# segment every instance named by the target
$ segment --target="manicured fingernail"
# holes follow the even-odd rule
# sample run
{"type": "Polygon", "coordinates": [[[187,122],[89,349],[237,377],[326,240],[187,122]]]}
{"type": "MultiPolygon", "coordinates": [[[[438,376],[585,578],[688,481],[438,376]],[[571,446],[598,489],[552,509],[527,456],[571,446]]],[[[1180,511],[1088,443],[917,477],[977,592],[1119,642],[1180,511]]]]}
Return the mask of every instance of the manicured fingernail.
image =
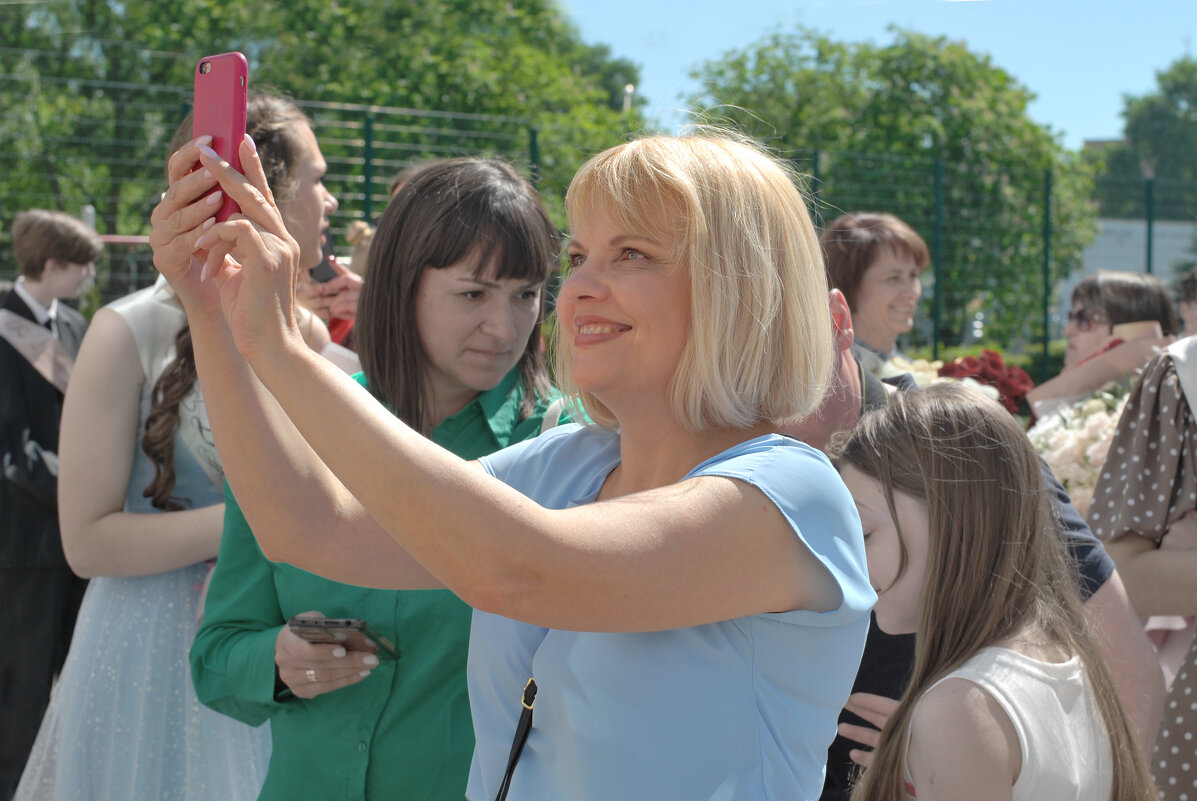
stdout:
{"type": "Polygon", "coordinates": [[[221,158],[212,148],[202,144],[199,148],[201,154],[219,162],[221,158]]]}
{"type": "Polygon", "coordinates": [[[214,177],[212,173],[208,168],[204,168],[200,176],[206,179],[210,179],[214,177]]]}
{"type": "Polygon", "coordinates": [[[195,140],[197,145],[201,146],[207,146],[211,144],[212,140],[212,135],[202,135],[195,140]]]}
{"type": "Polygon", "coordinates": [[[368,654],[362,660],[365,665],[375,666],[379,664],[379,660],[376,656],[372,654],[368,654]]]}
{"type": "Polygon", "coordinates": [[[256,145],[251,136],[248,133],[244,134],[244,139],[249,148],[252,153],[257,153],[256,145]]]}
{"type": "Polygon", "coordinates": [[[359,674],[360,676],[365,677],[369,676],[371,672],[370,670],[361,670],[359,674]]]}
{"type": "Polygon", "coordinates": [[[200,283],[206,282],[209,274],[209,266],[208,261],[205,260],[200,276],[200,283]]]}
{"type": "Polygon", "coordinates": [[[223,195],[222,191],[218,190],[206,196],[205,200],[205,204],[209,206],[215,206],[220,204],[223,199],[223,195]]]}
{"type": "Polygon", "coordinates": [[[209,242],[207,235],[201,235],[195,242],[193,246],[193,252],[206,248],[208,246],[209,242]]]}
{"type": "Polygon", "coordinates": [[[347,653],[345,648],[339,646],[333,649],[332,655],[339,658],[344,657],[347,653]]]}

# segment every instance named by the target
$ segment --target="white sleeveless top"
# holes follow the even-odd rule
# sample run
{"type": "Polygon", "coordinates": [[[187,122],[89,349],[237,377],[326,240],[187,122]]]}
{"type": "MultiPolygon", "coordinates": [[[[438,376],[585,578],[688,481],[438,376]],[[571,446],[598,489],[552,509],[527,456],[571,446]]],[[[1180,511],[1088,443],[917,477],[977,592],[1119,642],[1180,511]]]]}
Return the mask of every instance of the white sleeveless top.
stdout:
{"type": "Polygon", "coordinates": [[[935,684],[954,678],[965,679],[979,686],[995,699],[1010,718],[1019,740],[1022,766],[1013,788],[1013,801],[1104,801],[1112,796],[1112,758],[1108,736],[1090,684],[1078,655],[1062,663],[1043,662],[1005,648],[988,647],[981,650],[970,660],[935,684]]]}

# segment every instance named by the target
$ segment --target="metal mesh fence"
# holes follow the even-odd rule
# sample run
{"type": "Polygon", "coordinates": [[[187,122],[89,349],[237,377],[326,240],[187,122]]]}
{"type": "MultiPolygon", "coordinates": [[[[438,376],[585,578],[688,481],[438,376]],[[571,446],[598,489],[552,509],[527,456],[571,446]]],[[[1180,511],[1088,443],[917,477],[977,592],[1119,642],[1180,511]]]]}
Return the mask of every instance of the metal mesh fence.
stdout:
{"type": "MultiPolygon", "coordinates": [[[[939,161],[888,155],[809,151],[790,154],[799,170],[807,175],[817,223],[825,224],[844,211],[888,211],[909,222],[926,240],[933,253],[917,327],[905,343],[910,347],[952,345],[977,341],[996,342],[1015,350],[1046,350],[1047,340],[1059,335],[1059,322],[1052,317],[1055,287],[1080,264],[1080,250],[1092,234],[1093,216],[1070,218],[1049,170],[1012,170],[1002,165],[967,167],[939,161]],[[1042,299],[1028,311],[1027,296],[1042,299]]],[[[99,266],[98,286],[83,302],[88,310],[154,280],[149,248],[136,239],[149,231],[149,215],[165,186],[165,164],[172,135],[189,108],[190,93],[186,88],[59,77],[21,70],[4,74],[4,98],[28,99],[0,106],[0,208],[0,280],[16,277],[8,226],[18,210],[31,207],[55,208],[88,217],[111,242],[99,266]]],[[[383,209],[392,177],[405,166],[435,157],[455,155],[501,155],[533,177],[538,163],[537,131],[525,120],[507,117],[329,103],[299,103],[311,119],[329,168],[326,182],[341,206],[332,221],[334,237],[342,234],[352,220],[374,221],[383,209]]],[[[1197,183],[1104,176],[1087,192],[1102,215],[1142,220],[1148,232],[1144,260],[1150,259],[1152,224],[1164,220],[1197,220],[1197,183]]],[[[1173,276],[1153,263],[1152,270],[1167,280],[1173,276]]]]}
{"type": "MultiPolygon", "coordinates": [[[[0,218],[0,280],[14,280],[17,270],[11,247],[10,221],[20,209],[36,207],[58,209],[84,217],[105,236],[108,246],[97,267],[97,288],[82,303],[91,308],[152,282],[156,276],[144,237],[149,231],[149,215],[166,187],[165,170],[172,136],[190,108],[190,92],[175,86],[147,86],[31,75],[9,76],[31,96],[55,97],[56,114],[48,118],[33,102],[0,108],[0,132],[19,129],[27,135],[0,150],[0,218]]],[[[340,204],[332,223],[335,237],[354,220],[374,221],[385,205],[391,180],[404,167],[434,158],[459,155],[503,156],[530,177],[536,175],[537,133],[525,120],[494,115],[453,113],[332,103],[298,102],[311,120],[329,169],[324,181],[340,204]]]]}

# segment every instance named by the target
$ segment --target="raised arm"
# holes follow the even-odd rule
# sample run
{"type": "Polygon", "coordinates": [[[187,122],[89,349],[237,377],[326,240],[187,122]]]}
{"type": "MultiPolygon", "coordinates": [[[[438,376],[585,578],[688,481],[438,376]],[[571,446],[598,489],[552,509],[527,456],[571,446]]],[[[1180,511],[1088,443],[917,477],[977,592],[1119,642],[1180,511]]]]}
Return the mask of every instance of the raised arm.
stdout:
{"type": "MultiPolygon", "coordinates": [[[[354,565],[356,583],[371,586],[421,588],[441,586],[378,526],[313,452],[252,373],[234,345],[213,283],[201,281],[202,265],[209,256],[218,263],[225,254],[195,248],[196,241],[210,226],[222,193],[203,196],[217,181],[203,170],[190,171],[200,154],[194,141],[173,155],[169,164],[170,188],[153,212],[151,240],[156,266],[166,276],[188,313],[197,368],[212,429],[227,478],[242,500],[242,509],[254,530],[269,538],[269,531],[317,531],[342,545],[330,551],[323,568],[330,578],[345,577],[347,565],[354,565]]],[[[298,246],[279,221],[279,227],[261,242],[297,258],[298,246]]],[[[288,303],[288,320],[303,350],[312,353],[302,341],[303,315],[288,303]]],[[[349,410],[333,409],[323,423],[337,430],[349,410]]]]}
{"type": "Polygon", "coordinates": [[[1149,333],[1121,343],[1090,360],[1066,369],[1053,378],[1033,388],[1027,395],[1027,400],[1033,407],[1037,404],[1058,400],[1072,400],[1084,396],[1113,381],[1122,381],[1142,368],[1151,358],[1155,351],[1170,344],[1176,338],[1149,333]]]}
{"type": "Polygon", "coordinates": [[[150,575],[175,569],[216,556],[219,545],[223,505],[161,514],[126,513],[124,508],[135,455],[139,446],[139,401],[145,380],[132,330],[119,314],[103,308],[96,315],[83,342],[64,401],[60,440],[59,512],[64,552],[73,571],[82,577],[150,575]]]}
{"type": "MultiPolygon", "coordinates": [[[[198,240],[231,330],[217,327],[209,310],[196,351],[213,426],[221,447],[262,426],[232,420],[233,411],[247,403],[276,427],[288,416],[302,436],[279,444],[266,456],[241,442],[225,468],[266,555],[360,584],[365,572],[378,570],[363,560],[356,538],[376,536],[360,522],[370,516],[445,584],[474,606],[538,624],[566,628],[633,631],[679,627],[763,612],[836,609],[842,601],[840,586],[761,491],[733,479],[705,477],[611,501],[564,510],[547,510],[402,425],[355,383],[302,346],[292,317],[295,256],[251,150],[243,147],[242,158],[253,183],[206,154],[203,161],[244,210],[248,218],[214,226],[198,240]],[[272,487],[271,508],[298,509],[308,524],[297,529],[270,520],[270,510],[251,510],[244,501],[270,480],[278,456],[303,467],[299,481],[272,487]],[[230,352],[235,342],[280,406],[268,404],[230,352]],[[351,496],[314,466],[322,461],[352,492],[351,496]],[[228,372],[239,371],[230,389],[228,372]]],[[[855,520],[843,515],[844,535],[851,537],[855,520]]],[[[206,290],[190,289],[191,302],[199,304],[206,290]]]]}

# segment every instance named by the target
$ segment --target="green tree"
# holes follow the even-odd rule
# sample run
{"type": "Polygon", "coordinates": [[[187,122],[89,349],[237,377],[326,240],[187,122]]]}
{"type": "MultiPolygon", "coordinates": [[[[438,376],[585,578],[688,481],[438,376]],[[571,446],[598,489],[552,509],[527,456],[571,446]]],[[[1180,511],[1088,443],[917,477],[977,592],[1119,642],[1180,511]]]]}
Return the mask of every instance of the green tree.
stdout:
{"type": "Polygon", "coordinates": [[[1098,194],[1103,216],[1136,217],[1145,215],[1144,179],[1154,178],[1152,215],[1160,219],[1193,219],[1197,214],[1197,58],[1183,56],[1156,74],[1157,86],[1155,90],[1140,96],[1124,95],[1124,141],[1105,151],[1097,161],[1103,169],[1098,194]]]}
{"type": "Polygon", "coordinates": [[[356,0],[331,5],[325,0],[282,0],[275,10],[279,35],[258,69],[259,78],[304,99],[341,101],[405,108],[482,113],[522,119],[539,129],[540,189],[555,210],[574,171],[586,157],[613,144],[641,123],[637,107],[631,114],[622,114],[623,87],[639,80],[638,67],[623,59],[612,59],[607,47],[587,45],[551,0],[416,0],[399,4],[388,0],[356,0]],[[329,39],[344,44],[330,48],[329,39]]]}
{"type": "MultiPolygon", "coordinates": [[[[250,60],[251,87],[278,89],[302,101],[363,104],[456,114],[431,126],[425,118],[378,127],[376,141],[396,155],[386,169],[430,156],[463,153],[502,154],[528,168],[533,127],[538,130],[540,189],[559,222],[564,223],[560,199],[571,175],[586,157],[617,142],[642,124],[638,107],[622,112],[623,85],[638,82],[638,67],[600,46],[585,44],[552,0],[266,0],[253,4],[206,0],[181,3],[159,0],[62,0],[52,3],[0,4],[0,220],[9,221],[19,208],[37,205],[77,212],[86,203],[96,207],[101,232],[129,234],[147,231],[149,211],[162,188],[167,141],[189,106],[193,65],[205,54],[241,49],[250,60]]],[[[363,111],[335,112],[313,104],[308,107],[334,171],[344,219],[363,216],[363,111]]],[[[5,231],[0,234],[0,273],[11,268],[5,231]]],[[[372,175],[383,200],[390,172],[372,175]]]]}
{"type": "Polygon", "coordinates": [[[817,214],[827,221],[844,211],[891,211],[911,223],[928,241],[939,264],[943,309],[939,334],[941,341],[957,342],[965,329],[969,304],[980,298],[988,313],[988,335],[1004,343],[1024,342],[1042,335],[1044,197],[1047,173],[1051,172],[1051,280],[1061,280],[1079,265],[1081,252],[1095,231],[1091,170],[1049,130],[1028,118],[1026,110],[1033,95],[987,56],[969,51],[964,44],[894,28],[889,44],[836,42],[817,32],[802,28],[790,33],[777,33],[701,66],[693,73],[703,90],[690,101],[708,117],[734,126],[786,154],[811,175],[817,214]]]}

